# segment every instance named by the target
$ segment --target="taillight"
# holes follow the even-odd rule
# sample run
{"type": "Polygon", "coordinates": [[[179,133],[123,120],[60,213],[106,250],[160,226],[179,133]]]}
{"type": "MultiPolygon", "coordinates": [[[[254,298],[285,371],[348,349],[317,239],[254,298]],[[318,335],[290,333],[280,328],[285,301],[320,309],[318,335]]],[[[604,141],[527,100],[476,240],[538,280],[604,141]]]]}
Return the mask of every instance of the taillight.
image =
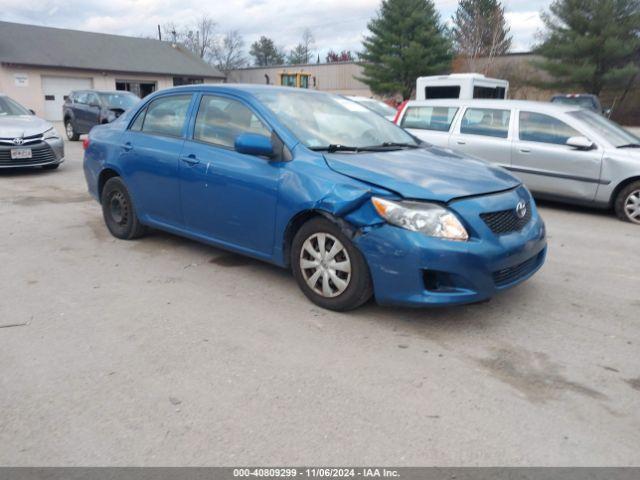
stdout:
{"type": "Polygon", "coordinates": [[[85,150],[87,150],[90,144],[90,140],[88,136],[84,138],[82,142],[83,148],[85,150]]]}
{"type": "Polygon", "coordinates": [[[408,100],[405,100],[398,106],[396,114],[394,118],[393,123],[398,124],[402,112],[404,108],[408,102],[408,100]]]}

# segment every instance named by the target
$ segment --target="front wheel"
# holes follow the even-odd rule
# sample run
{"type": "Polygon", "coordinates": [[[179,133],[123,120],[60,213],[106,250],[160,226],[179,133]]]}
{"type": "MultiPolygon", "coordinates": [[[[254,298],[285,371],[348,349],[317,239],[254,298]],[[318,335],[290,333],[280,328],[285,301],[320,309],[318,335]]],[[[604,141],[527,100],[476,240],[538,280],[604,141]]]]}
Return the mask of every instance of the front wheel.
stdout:
{"type": "Polygon", "coordinates": [[[622,219],[636,224],[640,224],[640,181],[636,181],[631,183],[620,191],[616,197],[614,206],[617,216],[622,219]]]}
{"type": "Polygon", "coordinates": [[[291,262],[294,276],[303,293],[313,302],[324,308],[337,311],[345,311],[357,308],[368,301],[372,295],[372,283],[368,267],[361,253],[334,223],[324,218],[315,218],[304,224],[294,237],[291,252],[291,262]]]}
{"type": "Polygon", "coordinates": [[[120,177],[113,177],[106,182],[103,189],[101,200],[104,220],[106,225],[113,236],[120,239],[130,240],[142,236],[145,232],[145,227],[138,220],[133,202],[127,189],[120,177]]]}

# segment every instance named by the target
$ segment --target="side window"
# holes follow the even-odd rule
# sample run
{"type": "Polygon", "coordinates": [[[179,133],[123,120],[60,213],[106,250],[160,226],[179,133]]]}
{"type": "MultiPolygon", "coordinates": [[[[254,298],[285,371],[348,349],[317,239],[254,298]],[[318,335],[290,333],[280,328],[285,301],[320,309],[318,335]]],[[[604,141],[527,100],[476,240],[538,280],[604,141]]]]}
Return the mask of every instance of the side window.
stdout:
{"type": "Polygon", "coordinates": [[[408,107],[405,115],[402,120],[401,126],[404,128],[421,129],[445,132],[449,131],[452,122],[458,109],[454,107],[423,107],[417,106],[415,107],[408,107]]]}
{"type": "Polygon", "coordinates": [[[130,130],[135,131],[141,131],[142,129],[143,124],[147,109],[146,108],[140,112],[139,113],[130,127],[130,130]]]}
{"type": "Polygon", "coordinates": [[[100,103],[97,95],[92,93],[88,93],[86,97],[86,103],[87,103],[92,106],[99,105],[100,105],[100,103]]]}
{"type": "Polygon", "coordinates": [[[510,110],[468,108],[463,116],[461,125],[460,132],[464,134],[468,134],[486,136],[501,138],[508,138],[510,115],[510,110]]]}
{"type": "Polygon", "coordinates": [[[520,140],[526,141],[565,145],[567,140],[571,137],[576,136],[581,136],[580,133],[565,123],[553,117],[543,114],[522,111],[519,115],[519,136],[520,140]]]}
{"type": "Polygon", "coordinates": [[[87,93],[83,92],[79,92],[74,95],[75,103],[84,104],[88,103],[87,102],[87,93]]]}
{"type": "Polygon", "coordinates": [[[425,99],[456,99],[460,97],[460,86],[432,86],[430,87],[425,87],[425,99]]]}
{"type": "Polygon", "coordinates": [[[236,138],[243,133],[253,133],[271,137],[271,132],[263,123],[250,109],[240,102],[227,98],[205,95],[201,100],[195,124],[194,139],[205,142],[230,148],[234,148],[236,138]]]}
{"type": "Polygon", "coordinates": [[[147,107],[142,126],[142,131],[146,133],[177,137],[181,136],[187,114],[188,108],[191,101],[192,95],[174,95],[160,98],[155,100],[147,107]]]}

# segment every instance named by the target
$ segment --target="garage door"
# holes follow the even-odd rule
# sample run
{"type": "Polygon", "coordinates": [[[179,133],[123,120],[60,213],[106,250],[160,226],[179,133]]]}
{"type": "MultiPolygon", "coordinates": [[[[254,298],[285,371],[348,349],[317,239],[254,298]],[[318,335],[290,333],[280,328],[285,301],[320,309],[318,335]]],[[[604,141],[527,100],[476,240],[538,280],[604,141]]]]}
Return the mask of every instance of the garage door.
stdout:
{"type": "Polygon", "coordinates": [[[44,97],[45,113],[45,118],[50,121],[62,121],[62,107],[66,96],[73,90],[92,89],[92,79],[88,78],[58,77],[56,76],[42,76],[42,88],[44,97]]]}

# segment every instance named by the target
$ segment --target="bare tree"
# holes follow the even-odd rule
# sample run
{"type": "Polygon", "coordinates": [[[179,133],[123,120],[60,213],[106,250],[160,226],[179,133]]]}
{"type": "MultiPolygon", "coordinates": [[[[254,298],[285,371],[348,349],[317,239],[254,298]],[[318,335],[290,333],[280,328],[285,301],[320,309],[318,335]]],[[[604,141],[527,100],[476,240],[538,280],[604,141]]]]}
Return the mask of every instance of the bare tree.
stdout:
{"type": "Polygon", "coordinates": [[[230,71],[245,66],[247,62],[243,52],[244,46],[244,40],[238,30],[231,30],[225,34],[215,42],[212,57],[214,65],[222,72],[228,75],[230,71]]]}
{"type": "Polygon", "coordinates": [[[466,70],[475,72],[480,70],[484,73],[491,68],[494,58],[508,52],[511,46],[512,40],[505,16],[505,10],[498,0],[461,0],[453,19],[454,26],[452,32],[455,48],[458,55],[466,61],[466,70]]]}
{"type": "Polygon", "coordinates": [[[304,63],[310,63],[315,41],[311,31],[308,27],[303,32],[301,45],[303,46],[304,58],[304,63]]]}
{"type": "Polygon", "coordinates": [[[207,15],[203,15],[191,24],[181,27],[177,26],[174,22],[165,23],[162,28],[165,38],[171,39],[175,43],[180,43],[195,55],[207,61],[211,60],[215,46],[214,41],[214,37],[216,25],[212,18],[207,15]]]}

